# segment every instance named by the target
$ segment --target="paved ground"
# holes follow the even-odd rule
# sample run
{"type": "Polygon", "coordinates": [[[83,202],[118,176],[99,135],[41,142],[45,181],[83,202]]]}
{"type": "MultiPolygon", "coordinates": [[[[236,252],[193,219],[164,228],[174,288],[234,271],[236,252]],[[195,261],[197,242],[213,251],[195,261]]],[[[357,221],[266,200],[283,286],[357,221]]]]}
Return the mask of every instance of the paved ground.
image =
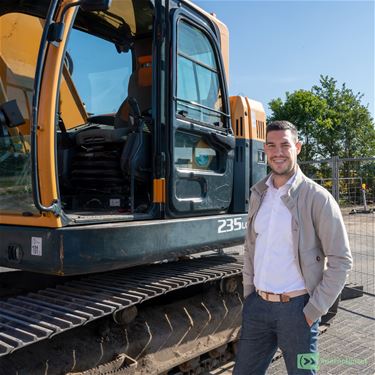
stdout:
{"type": "MultiPolygon", "coordinates": [[[[338,313],[333,322],[326,332],[321,335],[319,341],[320,363],[320,373],[326,375],[339,375],[343,374],[348,375],[373,375],[375,371],[375,297],[367,296],[341,302],[338,313]]],[[[268,375],[273,375],[286,374],[286,369],[283,360],[276,360],[269,369],[268,375]]]]}
{"type": "MultiPolygon", "coordinates": [[[[324,375],[375,375],[375,297],[365,295],[359,298],[343,301],[340,304],[338,313],[327,331],[320,336],[319,341],[320,363],[320,369],[319,374],[324,375]]],[[[287,374],[283,359],[278,359],[272,363],[266,375],[285,375],[287,374]]],[[[230,363],[210,373],[212,375],[232,375],[233,363],[230,363]]]]}

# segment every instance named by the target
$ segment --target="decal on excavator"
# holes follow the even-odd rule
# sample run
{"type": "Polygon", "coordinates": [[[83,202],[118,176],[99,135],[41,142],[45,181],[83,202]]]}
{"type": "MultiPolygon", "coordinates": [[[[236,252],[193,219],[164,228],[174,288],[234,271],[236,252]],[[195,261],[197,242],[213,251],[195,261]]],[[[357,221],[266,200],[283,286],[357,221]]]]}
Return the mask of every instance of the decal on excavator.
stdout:
{"type": "Polygon", "coordinates": [[[218,233],[225,233],[227,232],[244,230],[247,228],[247,222],[243,222],[242,217],[237,217],[235,218],[223,219],[219,219],[218,222],[219,226],[218,227],[218,233]]]}

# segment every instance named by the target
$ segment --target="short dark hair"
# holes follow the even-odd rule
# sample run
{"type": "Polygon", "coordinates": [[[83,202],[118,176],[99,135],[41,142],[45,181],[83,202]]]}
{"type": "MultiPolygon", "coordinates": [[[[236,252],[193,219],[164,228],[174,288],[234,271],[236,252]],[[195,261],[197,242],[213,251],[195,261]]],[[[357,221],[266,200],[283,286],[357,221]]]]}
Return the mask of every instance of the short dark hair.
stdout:
{"type": "Polygon", "coordinates": [[[284,130],[290,130],[292,134],[296,141],[298,140],[298,132],[296,126],[290,122],[285,120],[278,120],[269,123],[266,128],[266,138],[268,133],[272,131],[284,130]]]}

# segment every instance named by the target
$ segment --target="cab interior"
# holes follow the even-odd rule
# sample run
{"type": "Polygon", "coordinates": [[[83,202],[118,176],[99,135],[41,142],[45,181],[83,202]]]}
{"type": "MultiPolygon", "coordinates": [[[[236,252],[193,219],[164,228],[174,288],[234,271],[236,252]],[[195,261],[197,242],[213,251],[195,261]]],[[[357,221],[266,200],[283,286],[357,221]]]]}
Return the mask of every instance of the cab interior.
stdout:
{"type": "Polygon", "coordinates": [[[78,12],[71,34],[65,57],[62,82],[60,90],[57,136],[57,157],[59,189],[63,210],[73,222],[81,222],[94,219],[129,220],[147,215],[152,204],[152,130],[153,126],[151,96],[152,98],[152,51],[153,29],[153,9],[148,1],[129,1],[128,7],[121,1],[114,1],[108,11],[95,14],[78,12]],[[87,49],[98,48],[97,55],[89,57],[80,49],[87,45],[87,49]]]}

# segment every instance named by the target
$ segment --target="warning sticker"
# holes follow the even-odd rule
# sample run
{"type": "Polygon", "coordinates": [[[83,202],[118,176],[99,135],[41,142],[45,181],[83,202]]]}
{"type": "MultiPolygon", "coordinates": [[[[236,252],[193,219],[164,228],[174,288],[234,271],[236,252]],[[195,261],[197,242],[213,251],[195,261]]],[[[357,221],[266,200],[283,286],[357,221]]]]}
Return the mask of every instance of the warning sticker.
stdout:
{"type": "Polygon", "coordinates": [[[252,127],[255,128],[256,128],[256,115],[255,111],[251,110],[251,119],[252,127]]]}
{"type": "Polygon", "coordinates": [[[109,203],[110,205],[110,207],[120,207],[121,205],[121,200],[119,199],[110,199],[109,203]]]}
{"type": "Polygon", "coordinates": [[[38,256],[42,256],[42,238],[40,237],[32,237],[31,240],[31,255],[38,256]]]}

